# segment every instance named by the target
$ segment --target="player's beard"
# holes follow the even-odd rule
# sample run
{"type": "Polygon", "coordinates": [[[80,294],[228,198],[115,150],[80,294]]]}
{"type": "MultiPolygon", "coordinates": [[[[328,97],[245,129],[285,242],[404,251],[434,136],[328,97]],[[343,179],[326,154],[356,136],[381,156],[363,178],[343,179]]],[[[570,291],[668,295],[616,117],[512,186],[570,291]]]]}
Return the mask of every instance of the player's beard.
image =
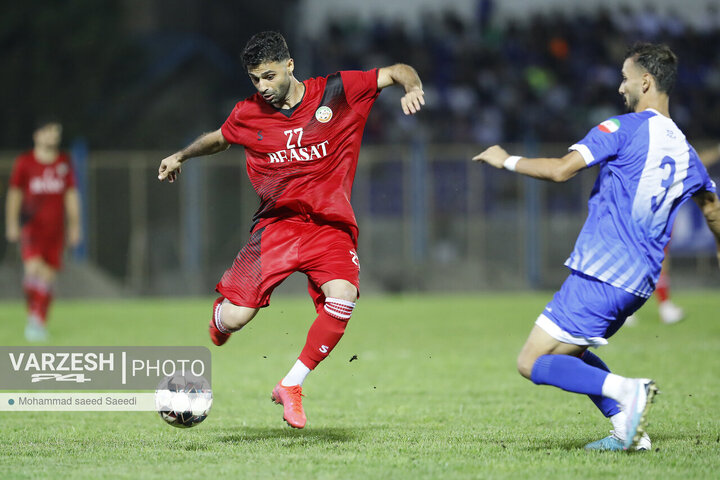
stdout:
{"type": "Polygon", "coordinates": [[[635,113],[639,101],[638,97],[635,96],[629,93],[625,95],[624,94],[624,98],[626,107],[628,113],[635,113]]]}
{"type": "Polygon", "coordinates": [[[283,104],[286,102],[290,87],[290,81],[289,77],[287,83],[283,85],[280,85],[278,89],[274,92],[270,92],[273,96],[271,103],[274,107],[278,108],[282,108],[283,104]]]}

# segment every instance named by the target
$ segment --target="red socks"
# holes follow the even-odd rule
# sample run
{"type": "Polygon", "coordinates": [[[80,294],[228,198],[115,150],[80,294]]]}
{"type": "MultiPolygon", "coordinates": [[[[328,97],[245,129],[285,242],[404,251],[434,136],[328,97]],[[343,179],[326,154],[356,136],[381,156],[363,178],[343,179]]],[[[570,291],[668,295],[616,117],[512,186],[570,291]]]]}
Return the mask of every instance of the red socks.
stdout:
{"type": "Polygon", "coordinates": [[[53,297],[50,285],[43,281],[32,277],[26,277],[23,281],[23,288],[25,293],[28,311],[29,315],[34,316],[44,324],[47,322],[47,314],[53,297]]]}
{"type": "Polygon", "coordinates": [[[47,323],[48,313],[49,307],[53,299],[52,290],[48,288],[48,289],[38,292],[37,297],[38,309],[42,323],[45,324],[47,323]]]}
{"type": "Polygon", "coordinates": [[[342,337],[355,305],[353,302],[328,297],[326,298],[324,308],[320,310],[318,316],[312,325],[308,333],[306,343],[300,355],[299,360],[306,366],[312,370],[323,360],[324,360],[338,343],[342,337]]]}
{"type": "Polygon", "coordinates": [[[657,283],[655,291],[659,302],[662,303],[668,300],[670,295],[670,288],[668,276],[665,272],[661,272],[660,276],[657,283]]]}

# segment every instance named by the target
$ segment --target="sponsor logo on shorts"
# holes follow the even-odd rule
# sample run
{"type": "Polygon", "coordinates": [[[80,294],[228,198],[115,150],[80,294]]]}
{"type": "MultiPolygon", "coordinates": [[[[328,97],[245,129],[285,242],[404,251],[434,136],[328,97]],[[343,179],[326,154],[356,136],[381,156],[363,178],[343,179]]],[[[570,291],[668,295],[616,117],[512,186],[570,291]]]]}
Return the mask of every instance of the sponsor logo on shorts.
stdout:
{"type": "Polygon", "coordinates": [[[360,267],[359,263],[359,259],[358,255],[354,250],[350,250],[349,252],[351,256],[351,259],[352,263],[359,267],[360,267]]]}

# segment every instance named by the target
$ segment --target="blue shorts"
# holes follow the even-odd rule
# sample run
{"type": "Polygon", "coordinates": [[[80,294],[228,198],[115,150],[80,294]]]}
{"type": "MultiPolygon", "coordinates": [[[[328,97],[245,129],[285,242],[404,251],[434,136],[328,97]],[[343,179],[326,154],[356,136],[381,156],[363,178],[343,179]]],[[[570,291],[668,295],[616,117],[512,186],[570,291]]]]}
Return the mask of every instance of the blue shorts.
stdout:
{"type": "Polygon", "coordinates": [[[573,270],[545,308],[537,323],[553,337],[567,343],[586,345],[594,345],[608,343],[602,340],[612,336],[624,323],[627,318],[641,307],[647,299],[637,296],[582,273],[573,270]],[[540,321],[544,315],[560,329],[561,333],[554,334],[546,329],[547,321],[540,321]],[[587,339],[586,343],[581,340],[577,341],[565,339],[564,333],[576,339],[587,339]]]}

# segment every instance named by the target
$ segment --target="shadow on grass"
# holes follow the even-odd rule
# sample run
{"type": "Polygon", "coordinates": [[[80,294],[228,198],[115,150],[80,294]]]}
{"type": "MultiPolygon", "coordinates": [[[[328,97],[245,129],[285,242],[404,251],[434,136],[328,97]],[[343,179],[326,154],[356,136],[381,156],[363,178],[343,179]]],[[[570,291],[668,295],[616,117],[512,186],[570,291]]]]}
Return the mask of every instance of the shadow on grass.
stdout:
{"type": "MultiPolygon", "coordinates": [[[[531,451],[547,451],[548,455],[552,451],[565,451],[572,452],[585,451],[584,446],[599,439],[599,437],[588,438],[586,440],[580,441],[576,439],[559,440],[539,439],[531,445],[521,449],[531,451]]],[[[590,450],[586,452],[605,454],[605,453],[616,454],[620,453],[633,455],[647,453],[646,451],[631,451],[627,452],[621,451],[612,451],[608,450],[604,451],[598,450],[590,450]]],[[[652,450],[655,450],[655,444],[654,442],[652,450]]],[[[658,438],[653,437],[653,440],[657,440],[658,438]]]]}
{"type": "Polygon", "coordinates": [[[590,442],[580,442],[568,440],[568,441],[546,441],[539,441],[533,445],[525,447],[517,447],[522,450],[533,451],[547,451],[547,452],[560,450],[569,452],[578,451],[582,451],[585,445],[590,442]]]}
{"type": "Polygon", "coordinates": [[[275,440],[279,440],[285,443],[295,445],[326,443],[343,443],[354,440],[358,437],[361,429],[353,428],[308,428],[300,430],[288,428],[268,428],[249,427],[245,428],[240,428],[237,432],[218,436],[217,441],[225,443],[233,443],[262,442],[275,440]]]}
{"type": "Polygon", "coordinates": [[[527,451],[544,451],[549,453],[552,451],[565,451],[570,452],[579,451],[583,451],[585,445],[599,438],[595,438],[584,440],[578,440],[578,438],[548,438],[548,436],[537,437],[523,436],[522,441],[516,441],[510,440],[506,442],[501,442],[501,445],[507,445],[508,448],[527,451]]]}

